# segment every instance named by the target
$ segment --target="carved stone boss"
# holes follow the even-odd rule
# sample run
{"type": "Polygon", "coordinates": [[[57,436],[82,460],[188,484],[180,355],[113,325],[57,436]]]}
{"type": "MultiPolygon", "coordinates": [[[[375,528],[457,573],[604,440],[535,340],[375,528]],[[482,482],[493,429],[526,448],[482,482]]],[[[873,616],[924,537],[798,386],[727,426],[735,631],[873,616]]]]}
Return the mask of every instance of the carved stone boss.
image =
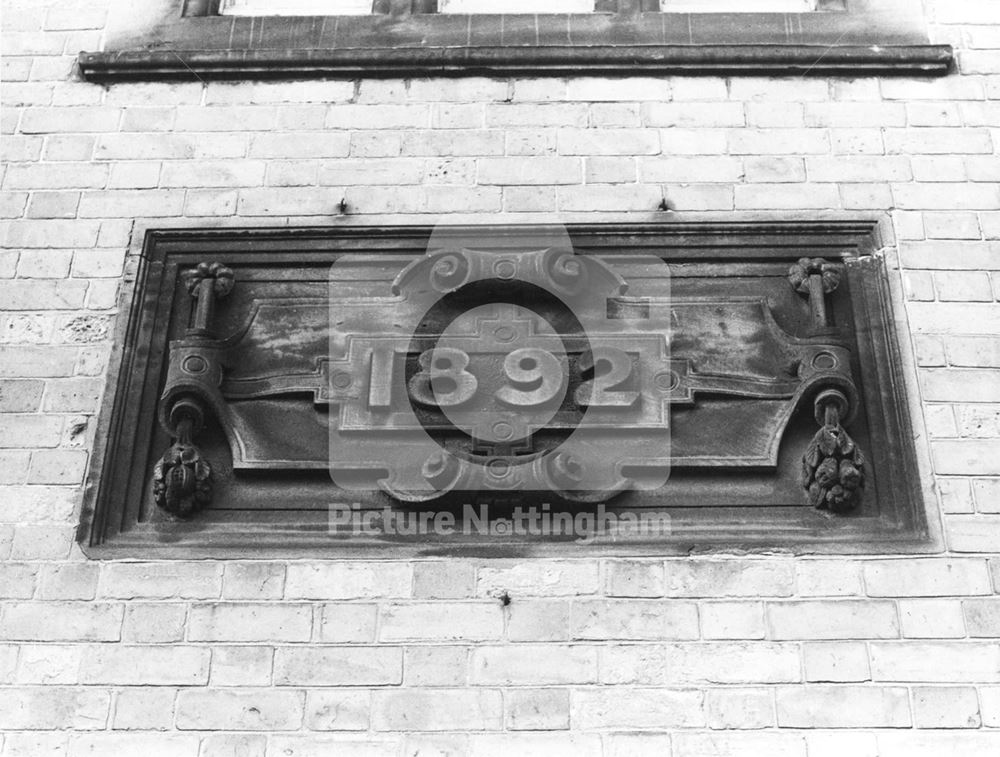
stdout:
{"type": "Polygon", "coordinates": [[[850,372],[851,352],[829,326],[827,299],[841,280],[838,265],[817,258],[799,260],[787,275],[791,288],[808,298],[812,322],[810,335],[795,337],[778,325],[764,296],[692,297],[630,293],[630,280],[644,276],[640,269],[558,249],[500,252],[459,248],[434,251],[401,267],[388,289],[364,273],[387,265],[379,256],[359,256],[331,280],[329,298],[297,295],[255,297],[240,327],[225,335],[213,333],[213,308],[234,289],[234,273],[220,263],[203,263],[184,274],[193,315],[185,336],[170,343],[167,375],[158,417],[174,442],[155,466],[153,481],[156,504],[175,516],[187,516],[212,501],[212,468],[197,446],[198,433],[211,419],[228,440],[234,470],[331,469],[338,485],[371,484],[401,503],[429,502],[462,492],[499,500],[538,490],[570,504],[605,501],[624,490],[663,482],[667,467],[775,469],[784,431],[797,413],[813,415],[820,428],[803,453],[803,489],[810,505],[840,513],[857,507],[864,482],[864,456],[845,430],[858,413],[859,396],[850,372]],[[540,290],[554,293],[543,309],[536,302],[540,290]],[[670,410],[687,412],[672,428],[670,410]],[[722,439],[735,423],[741,433],[722,439]]]}

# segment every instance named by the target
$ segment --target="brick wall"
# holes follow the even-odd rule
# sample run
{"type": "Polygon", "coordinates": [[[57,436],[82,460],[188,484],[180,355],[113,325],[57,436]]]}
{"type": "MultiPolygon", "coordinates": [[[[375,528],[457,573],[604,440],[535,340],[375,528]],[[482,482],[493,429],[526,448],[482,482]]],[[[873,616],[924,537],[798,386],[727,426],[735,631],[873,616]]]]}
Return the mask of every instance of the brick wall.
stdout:
{"type": "Polygon", "coordinates": [[[757,78],[438,80],[274,83],[87,84],[73,74],[74,53],[99,48],[108,1],[4,0],[0,310],[0,725],[3,755],[277,756],[440,754],[839,756],[997,755],[1000,751],[1000,328],[1000,15],[990,0],[936,0],[928,5],[933,38],[957,46],[961,73],[941,80],[757,78]],[[84,477],[114,331],[116,299],[127,258],[139,251],[137,230],[166,226],[404,222],[492,212],[499,218],[653,218],[662,193],[684,217],[886,212],[898,245],[901,334],[913,352],[920,450],[934,474],[929,506],[946,551],[925,557],[874,558],[708,555],[695,558],[534,560],[89,562],[74,543],[84,477]],[[335,218],[343,196],[352,214],[335,218]]]}

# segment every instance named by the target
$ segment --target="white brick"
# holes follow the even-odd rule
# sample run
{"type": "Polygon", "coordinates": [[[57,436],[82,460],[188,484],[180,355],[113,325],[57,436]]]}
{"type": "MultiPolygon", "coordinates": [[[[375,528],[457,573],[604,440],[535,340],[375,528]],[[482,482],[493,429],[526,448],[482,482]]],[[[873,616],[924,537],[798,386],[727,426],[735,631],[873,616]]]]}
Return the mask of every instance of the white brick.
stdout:
{"type": "Polygon", "coordinates": [[[873,561],[864,563],[864,576],[867,592],[870,596],[885,597],[898,596],[909,597],[990,594],[991,588],[985,560],[969,559],[950,559],[935,558],[919,559],[907,558],[899,560],[873,561]]]}
{"type": "Polygon", "coordinates": [[[604,129],[560,129],[557,135],[558,152],[563,155],[653,155],[660,151],[659,133],[654,130],[602,128],[604,129]]]}
{"type": "MultiPolygon", "coordinates": [[[[991,455],[997,444],[991,440],[938,440],[931,443],[931,452],[935,470],[942,474],[969,475],[1000,475],[1000,461],[991,455]]],[[[991,387],[988,399],[997,399],[995,388],[991,387]]]]}
{"type": "Polygon", "coordinates": [[[73,728],[83,730],[104,728],[107,721],[110,705],[110,693],[97,689],[75,689],[63,687],[40,687],[10,688],[5,690],[7,694],[0,703],[0,728],[5,730],[73,728]]]}
{"type": "Polygon", "coordinates": [[[202,689],[186,689],[178,693],[176,724],[179,730],[257,730],[270,731],[297,730],[303,722],[304,697],[301,692],[281,691],[271,689],[253,690],[249,689],[237,691],[202,689]]]}
{"type": "Polygon", "coordinates": [[[592,157],[586,159],[584,177],[585,183],[634,183],[637,179],[637,167],[635,159],[623,159],[619,157],[592,157]]]}
{"type": "Polygon", "coordinates": [[[449,603],[395,604],[382,607],[380,622],[380,640],[385,641],[414,640],[485,640],[502,638],[503,630],[503,615],[500,603],[495,601],[486,602],[480,601],[473,603],[449,603]]]}
{"type": "Polygon", "coordinates": [[[195,164],[168,162],[164,163],[160,177],[160,187],[214,187],[257,186],[263,183],[265,164],[260,161],[200,161],[195,164]]]}
{"type": "Polygon", "coordinates": [[[541,560],[523,562],[505,567],[483,567],[479,569],[477,581],[479,595],[497,596],[506,590],[515,601],[521,596],[541,596],[548,597],[598,593],[599,588],[598,567],[594,561],[566,561],[541,560]]]}
{"type": "Polygon", "coordinates": [[[424,128],[429,126],[430,110],[427,105],[375,105],[348,104],[331,106],[325,121],[325,127],[329,129],[383,129],[424,128]]]}
{"type": "Polygon", "coordinates": [[[862,595],[861,569],[858,564],[842,560],[820,560],[797,560],[796,567],[798,594],[803,597],[841,596],[862,595]]]}
{"type": "Polygon", "coordinates": [[[763,639],[765,635],[764,613],[763,604],[759,602],[707,602],[700,605],[699,609],[702,635],[704,639],[763,639]]]}
{"type": "Polygon", "coordinates": [[[350,100],[354,95],[354,83],[350,81],[324,80],[317,81],[283,82],[211,82],[205,89],[205,104],[280,103],[284,102],[299,103],[307,102],[326,103],[350,100]]]}
{"type": "Polygon", "coordinates": [[[190,686],[205,685],[208,681],[210,652],[206,648],[171,646],[129,646],[104,645],[83,657],[80,669],[80,681],[85,684],[105,684],[138,686],[177,685],[190,686]]]}
{"type": "Polygon", "coordinates": [[[305,711],[305,726],[312,731],[364,731],[368,729],[370,718],[370,698],[367,692],[339,691],[310,691],[307,695],[305,711]]]}
{"type": "Polygon", "coordinates": [[[345,647],[312,645],[281,647],[276,650],[274,662],[274,681],[277,686],[364,686],[397,685],[402,681],[402,649],[395,647],[345,647]]]}
{"type": "Polygon", "coordinates": [[[650,126],[671,127],[725,127],[742,126],[746,123],[742,103],[693,103],[689,102],[671,103],[657,103],[645,103],[642,108],[643,123],[650,126]]]}
{"type": "Polygon", "coordinates": [[[664,567],[661,561],[618,560],[606,563],[605,570],[606,581],[605,591],[608,596],[629,597],[655,597],[662,596],[665,590],[664,575],[664,567]]]}
{"type": "Polygon", "coordinates": [[[497,730],[502,726],[502,705],[500,692],[488,689],[400,689],[392,691],[376,691],[373,695],[373,728],[378,731],[464,731],[497,730]]]}
{"type": "Polygon", "coordinates": [[[712,688],[706,692],[705,705],[708,727],[714,729],[762,729],[774,726],[774,695],[770,689],[727,688],[712,688]]]}
{"type": "Polygon", "coordinates": [[[900,636],[895,606],[892,602],[855,600],[823,601],[813,601],[769,603],[767,609],[770,637],[777,639],[864,639],[895,638],[900,636]]]}
{"type": "Polygon", "coordinates": [[[404,674],[403,683],[408,686],[463,686],[469,683],[468,659],[471,648],[463,646],[445,646],[435,645],[412,646],[405,649],[403,665],[404,674]]]}
{"type": "Polygon", "coordinates": [[[809,757],[841,757],[845,754],[849,754],[853,757],[879,757],[875,733],[858,731],[853,732],[822,730],[811,730],[807,735],[809,757]]]}
{"type": "Polygon", "coordinates": [[[835,103],[806,103],[805,108],[805,122],[806,126],[825,127],[845,127],[854,128],[873,127],[878,128],[895,126],[900,127],[906,125],[906,114],[903,105],[894,103],[853,103],[837,102],[835,103]]]}
{"type": "Polygon", "coordinates": [[[705,726],[704,697],[701,691],[661,689],[627,689],[602,687],[595,689],[577,689],[571,693],[571,723],[592,728],[643,729],[680,728],[701,727],[705,726]]]}
{"type": "Polygon", "coordinates": [[[744,757],[750,755],[765,755],[769,757],[806,757],[805,737],[798,734],[778,733],[731,732],[727,733],[686,733],[680,732],[673,737],[674,757],[744,757]]]}
{"type": "Polygon", "coordinates": [[[803,661],[806,680],[810,682],[857,682],[870,680],[870,675],[867,648],[863,642],[821,642],[803,644],[803,661]]]}
{"type": "Polygon", "coordinates": [[[650,182],[738,182],[744,174],[741,159],[727,157],[666,157],[662,158],[644,158],[639,160],[640,180],[650,182]]]}
{"type": "Polygon", "coordinates": [[[967,600],[963,602],[967,630],[970,636],[975,638],[992,637],[1000,637],[1000,599],[981,599],[979,600],[967,600]]]}
{"type": "Polygon", "coordinates": [[[8,603],[4,609],[3,624],[0,628],[0,638],[14,640],[60,641],[116,641],[120,639],[123,610],[121,605],[115,604],[84,602],[30,602],[8,603]]]}
{"type": "Polygon", "coordinates": [[[215,603],[193,606],[190,612],[188,636],[191,640],[214,641],[308,641],[311,636],[312,614],[310,606],[298,604],[230,603],[215,603]]]}
{"type": "Polygon", "coordinates": [[[1000,682],[1000,644],[984,642],[941,642],[871,643],[871,664],[873,680],[880,681],[962,683],[967,682],[1000,682]]]}
{"type": "Polygon", "coordinates": [[[500,647],[477,647],[471,652],[470,666],[472,684],[490,686],[586,684],[597,680],[597,648],[583,646],[559,646],[548,644],[544,645],[512,645],[500,647]]]}
{"type": "Polygon", "coordinates": [[[802,680],[799,645],[764,642],[732,642],[714,641],[703,643],[611,646],[601,650],[600,669],[602,683],[656,685],[792,683],[802,680]]]}
{"type": "Polygon", "coordinates": [[[914,687],[912,696],[913,702],[914,725],[919,728],[978,728],[982,723],[979,711],[979,703],[975,687],[914,687]]]}
{"type": "Polygon", "coordinates": [[[588,110],[586,105],[582,104],[550,103],[532,104],[514,103],[486,104],[486,125],[493,127],[547,126],[587,126],[588,110]]]}
{"type": "Polygon", "coordinates": [[[482,158],[478,164],[478,182],[484,184],[519,185],[552,184],[580,184],[582,176],[582,160],[574,157],[554,157],[512,158],[482,158]]]}
{"type": "Polygon", "coordinates": [[[47,685],[80,684],[79,671],[83,657],[84,647],[80,645],[57,645],[51,644],[25,646],[21,649],[16,668],[16,675],[11,677],[11,682],[22,684],[40,684],[47,685]]]}
{"type": "Polygon", "coordinates": [[[412,590],[412,566],[402,563],[385,563],[344,562],[340,563],[293,563],[288,566],[286,581],[286,596],[295,599],[372,599],[380,597],[409,597],[412,590]]]}
{"type": "Polygon", "coordinates": [[[743,185],[735,187],[735,200],[737,209],[758,209],[762,210],[810,208],[821,209],[832,209],[841,206],[837,185],[831,184],[792,185],[781,183],[782,184],[761,184],[743,185]]]}
{"type": "Polygon", "coordinates": [[[886,147],[889,154],[901,154],[906,155],[923,154],[990,153],[993,149],[989,131],[985,129],[957,129],[928,127],[917,129],[886,129],[884,133],[886,147]]]}
{"type": "Polygon", "coordinates": [[[586,639],[693,639],[698,637],[698,619],[696,606],[692,603],[674,602],[667,603],[657,602],[620,600],[602,601],[577,601],[571,608],[571,632],[575,638],[586,639]]]}
{"type": "Polygon", "coordinates": [[[257,562],[234,562],[226,564],[222,594],[224,599],[278,599],[283,595],[285,575],[285,565],[257,562]]]}
{"type": "Polygon", "coordinates": [[[121,118],[121,110],[116,108],[72,107],[63,108],[28,108],[24,110],[20,123],[21,133],[30,134],[96,132],[116,132],[121,118]]]}
{"type": "Polygon", "coordinates": [[[938,731],[917,730],[907,733],[878,733],[879,757],[992,757],[1000,748],[1000,733],[989,732],[963,733],[950,730],[938,731]]]}
{"type": "MultiPolygon", "coordinates": [[[[951,549],[960,552],[990,552],[995,551],[995,544],[1000,535],[1000,517],[989,515],[966,516],[954,515],[945,518],[946,526],[947,542],[951,549]]],[[[996,588],[996,578],[994,584],[996,588]]]]}
{"type": "MultiPolygon", "coordinates": [[[[552,688],[550,689],[513,689],[505,692],[505,718],[506,726],[509,730],[520,731],[568,730],[570,725],[570,691],[564,688],[552,688]]],[[[566,744],[565,736],[560,736],[558,744],[566,744]]],[[[505,746],[511,746],[508,741],[505,746]]]]}
{"type": "Polygon", "coordinates": [[[440,598],[449,599],[470,597],[475,595],[475,576],[474,567],[471,563],[448,561],[419,562],[414,567],[414,576],[413,593],[415,598],[440,598]]]}
{"type": "Polygon", "coordinates": [[[222,646],[213,648],[210,672],[210,682],[212,686],[267,686],[271,684],[273,649],[266,646],[222,646]]]}
{"type": "Polygon", "coordinates": [[[334,132],[326,132],[312,133],[300,132],[291,137],[279,133],[253,135],[249,144],[249,158],[329,158],[346,157],[350,150],[351,139],[348,135],[334,132]]]}
{"type": "Polygon", "coordinates": [[[831,181],[860,182],[905,181],[911,176],[908,158],[886,156],[881,158],[809,157],[805,159],[807,173],[810,181],[822,182],[831,181]]]}
{"type": "MultiPolygon", "coordinates": [[[[343,735],[333,736],[326,736],[318,734],[298,735],[285,735],[271,734],[267,740],[272,751],[285,757],[325,757],[332,754],[347,754],[353,757],[396,757],[400,750],[401,746],[398,738],[380,738],[368,735],[351,738],[343,735]]],[[[220,754],[220,757],[230,757],[234,752],[220,754]]],[[[252,757],[261,757],[257,753],[252,757]]]]}
{"type": "Polygon", "coordinates": [[[570,605],[569,601],[551,600],[523,600],[512,604],[508,608],[507,634],[511,641],[563,641],[570,639],[570,605]]]}
{"type": "Polygon", "coordinates": [[[741,129],[729,131],[729,152],[733,154],[762,155],[820,154],[829,152],[829,143],[826,131],[818,129],[741,129]]]}
{"type": "Polygon", "coordinates": [[[457,130],[439,131],[409,130],[403,133],[401,138],[400,149],[403,155],[426,156],[446,155],[457,156],[483,156],[504,154],[504,132],[500,130],[456,129],[457,130]]]}
{"type": "Polygon", "coordinates": [[[222,580],[222,565],[213,563],[192,562],[107,563],[103,567],[100,586],[100,596],[125,599],[178,598],[211,598],[220,596],[222,580]]]}
{"type": "Polygon", "coordinates": [[[684,560],[667,560],[666,567],[667,595],[676,597],[779,596],[790,596],[794,590],[794,564],[790,561],[751,561],[730,559],[722,561],[702,560],[689,558],[684,560]]]}
{"type": "Polygon", "coordinates": [[[781,182],[804,182],[806,178],[805,166],[802,158],[774,157],[747,157],[744,162],[745,178],[748,182],[776,183],[781,182]]]}
{"type": "Polygon", "coordinates": [[[377,604],[341,603],[339,604],[327,604],[322,607],[321,625],[318,631],[319,640],[327,642],[374,642],[377,612],[377,604]]]}
{"type": "Polygon", "coordinates": [[[663,190],[656,186],[636,185],[588,185],[584,187],[559,187],[558,192],[559,209],[565,211],[575,211],[592,212],[595,207],[605,212],[626,211],[650,211],[657,207],[663,196],[663,190]]]}
{"type": "Polygon", "coordinates": [[[176,689],[165,687],[158,688],[142,687],[132,687],[119,690],[115,697],[112,726],[117,730],[153,730],[164,731],[172,729],[174,718],[174,703],[177,693],[176,689]]]}
{"type": "MultiPolygon", "coordinates": [[[[115,134],[99,136],[95,154],[96,159],[119,160],[230,158],[244,157],[247,150],[247,136],[239,134],[225,134],[213,135],[210,139],[189,134],[115,134]]],[[[283,137],[282,142],[290,146],[297,141],[283,137]]]]}
{"type": "Polygon", "coordinates": [[[896,687],[822,686],[780,688],[776,694],[777,720],[779,727],[807,728],[905,728],[911,725],[908,694],[906,688],[896,687]]]}
{"type": "Polygon", "coordinates": [[[609,78],[589,78],[582,77],[569,79],[566,99],[593,101],[623,101],[666,100],[670,98],[670,86],[668,81],[662,78],[641,78],[637,77],[625,79],[609,78]]]}

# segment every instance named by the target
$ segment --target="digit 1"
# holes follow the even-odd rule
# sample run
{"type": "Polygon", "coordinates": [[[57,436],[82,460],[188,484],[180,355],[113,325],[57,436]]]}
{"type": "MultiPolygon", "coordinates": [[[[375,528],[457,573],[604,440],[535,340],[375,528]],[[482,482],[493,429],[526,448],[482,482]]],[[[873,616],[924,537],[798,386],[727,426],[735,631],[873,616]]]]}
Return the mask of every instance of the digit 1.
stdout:
{"type": "Polygon", "coordinates": [[[392,385],[394,370],[395,350],[391,344],[376,346],[371,353],[371,362],[368,405],[373,409],[386,409],[391,407],[392,401],[392,385]]]}

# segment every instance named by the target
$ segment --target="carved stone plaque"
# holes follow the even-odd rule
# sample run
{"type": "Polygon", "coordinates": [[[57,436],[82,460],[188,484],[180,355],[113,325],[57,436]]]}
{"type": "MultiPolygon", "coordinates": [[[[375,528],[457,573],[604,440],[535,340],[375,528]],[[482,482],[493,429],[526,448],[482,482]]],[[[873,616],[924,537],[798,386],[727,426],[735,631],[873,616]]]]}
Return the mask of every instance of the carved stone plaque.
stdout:
{"type": "Polygon", "coordinates": [[[150,233],[135,291],[113,406],[104,414],[105,454],[92,473],[94,510],[84,523],[88,545],[101,551],[354,553],[513,553],[584,547],[648,554],[709,545],[885,550],[923,540],[924,527],[881,261],[871,253],[877,241],[868,223],[746,225],[660,225],[449,229],[377,228],[150,233]]]}

